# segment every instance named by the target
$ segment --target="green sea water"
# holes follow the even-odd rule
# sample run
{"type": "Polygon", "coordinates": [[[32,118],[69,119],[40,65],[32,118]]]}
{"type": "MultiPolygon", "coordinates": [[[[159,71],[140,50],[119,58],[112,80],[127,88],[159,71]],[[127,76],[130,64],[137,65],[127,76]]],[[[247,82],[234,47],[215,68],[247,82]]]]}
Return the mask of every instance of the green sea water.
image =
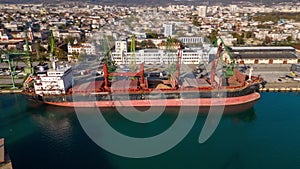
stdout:
{"type": "MultiPolygon", "coordinates": [[[[0,95],[0,137],[6,138],[6,145],[12,160],[14,169],[91,169],[198,169],[264,169],[268,168],[277,169],[287,168],[292,169],[300,169],[300,93],[262,93],[260,101],[250,110],[234,115],[223,115],[219,125],[211,137],[203,145],[198,142],[199,135],[207,116],[199,115],[193,127],[187,136],[177,145],[169,151],[153,157],[136,159],[123,157],[112,154],[104,150],[91,140],[83,130],[73,109],[57,107],[29,102],[21,95],[0,95]]],[[[177,117],[176,113],[166,113],[149,124],[136,124],[125,119],[116,112],[111,112],[104,115],[107,120],[116,130],[130,136],[141,137],[147,137],[159,134],[171,126],[177,117]]]]}

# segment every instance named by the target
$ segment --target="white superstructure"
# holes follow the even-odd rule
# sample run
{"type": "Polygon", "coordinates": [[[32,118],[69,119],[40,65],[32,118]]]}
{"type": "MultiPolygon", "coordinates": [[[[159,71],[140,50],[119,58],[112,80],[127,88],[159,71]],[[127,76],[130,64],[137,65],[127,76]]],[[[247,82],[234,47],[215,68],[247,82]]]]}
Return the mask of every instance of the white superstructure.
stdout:
{"type": "Polygon", "coordinates": [[[36,79],[34,85],[35,93],[41,95],[65,94],[68,89],[72,86],[73,80],[73,71],[71,66],[60,66],[55,69],[49,69],[46,74],[37,74],[36,79]]]}

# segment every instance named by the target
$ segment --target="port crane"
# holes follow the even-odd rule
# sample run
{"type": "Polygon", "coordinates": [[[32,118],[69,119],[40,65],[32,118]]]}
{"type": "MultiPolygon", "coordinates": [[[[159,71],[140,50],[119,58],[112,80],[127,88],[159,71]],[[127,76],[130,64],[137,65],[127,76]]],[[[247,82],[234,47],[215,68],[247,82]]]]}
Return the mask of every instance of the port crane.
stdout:
{"type": "Polygon", "coordinates": [[[136,55],[135,46],[136,48],[135,43],[135,36],[136,35],[132,34],[131,39],[130,50],[131,54],[130,63],[130,68],[132,72],[136,71],[136,55]]]}
{"type": "Polygon", "coordinates": [[[2,49],[0,49],[1,56],[0,61],[1,62],[6,62],[8,65],[9,70],[12,84],[10,85],[0,85],[3,86],[11,86],[11,89],[16,89],[17,87],[15,85],[15,74],[16,76],[15,68],[16,70],[15,60],[19,58],[21,54],[22,55],[25,55],[25,53],[23,53],[16,51],[5,51],[2,49]]]}
{"type": "Polygon", "coordinates": [[[27,31],[25,31],[25,37],[26,49],[25,53],[26,53],[25,57],[24,57],[27,67],[24,69],[26,74],[29,75],[34,73],[32,63],[32,57],[29,46],[29,41],[27,31]]]}
{"type": "Polygon", "coordinates": [[[27,66],[25,69],[25,73],[28,75],[33,73],[32,61],[30,51],[28,39],[27,31],[25,31],[25,38],[26,48],[25,52],[23,51],[14,50],[10,51],[6,51],[0,48],[0,52],[1,56],[0,58],[0,62],[6,62],[8,65],[9,70],[12,84],[10,85],[1,85],[4,86],[11,86],[11,89],[15,89],[17,88],[15,84],[16,68],[15,60],[21,60],[25,59],[24,63],[25,62],[27,66]],[[25,56],[26,57],[21,57],[21,56],[25,56]]]}
{"type": "Polygon", "coordinates": [[[55,55],[55,48],[56,48],[55,44],[55,40],[53,35],[53,31],[51,29],[50,34],[50,60],[52,63],[52,68],[55,69],[56,69],[56,62],[58,61],[55,55]]]}

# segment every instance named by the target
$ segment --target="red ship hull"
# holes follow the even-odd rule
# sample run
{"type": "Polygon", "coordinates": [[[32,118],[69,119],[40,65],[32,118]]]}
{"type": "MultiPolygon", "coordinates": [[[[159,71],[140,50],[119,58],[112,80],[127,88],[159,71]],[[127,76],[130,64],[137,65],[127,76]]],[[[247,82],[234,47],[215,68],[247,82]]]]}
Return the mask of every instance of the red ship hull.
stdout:
{"type": "Polygon", "coordinates": [[[221,98],[206,98],[184,99],[169,99],[147,100],[124,100],[102,101],[91,101],[83,102],[85,101],[71,102],[46,102],[44,103],[57,106],[70,107],[91,107],[108,108],[112,108],[121,107],[125,109],[131,107],[143,108],[156,107],[168,107],[166,108],[175,107],[199,107],[199,111],[203,112],[207,112],[213,107],[224,107],[224,111],[228,113],[232,113],[239,112],[246,110],[254,106],[254,105],[260,98],[260,94],[256,92],[247,95],[235,97],[221,98]]]}

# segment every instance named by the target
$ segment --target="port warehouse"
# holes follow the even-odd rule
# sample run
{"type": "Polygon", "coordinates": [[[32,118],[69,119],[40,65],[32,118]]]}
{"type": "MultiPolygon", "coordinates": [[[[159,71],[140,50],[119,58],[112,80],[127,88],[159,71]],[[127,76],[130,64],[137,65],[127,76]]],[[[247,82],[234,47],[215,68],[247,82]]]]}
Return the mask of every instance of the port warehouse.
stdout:
{"type": "Polygon", "coordinates": [[[242,64],[294,64],[298,63],[299,56],[296,53],[296,52],[295,48],[287,46],[262,46],[258,47],[231,47],[230,50],[237,63],[242,64]]]}

